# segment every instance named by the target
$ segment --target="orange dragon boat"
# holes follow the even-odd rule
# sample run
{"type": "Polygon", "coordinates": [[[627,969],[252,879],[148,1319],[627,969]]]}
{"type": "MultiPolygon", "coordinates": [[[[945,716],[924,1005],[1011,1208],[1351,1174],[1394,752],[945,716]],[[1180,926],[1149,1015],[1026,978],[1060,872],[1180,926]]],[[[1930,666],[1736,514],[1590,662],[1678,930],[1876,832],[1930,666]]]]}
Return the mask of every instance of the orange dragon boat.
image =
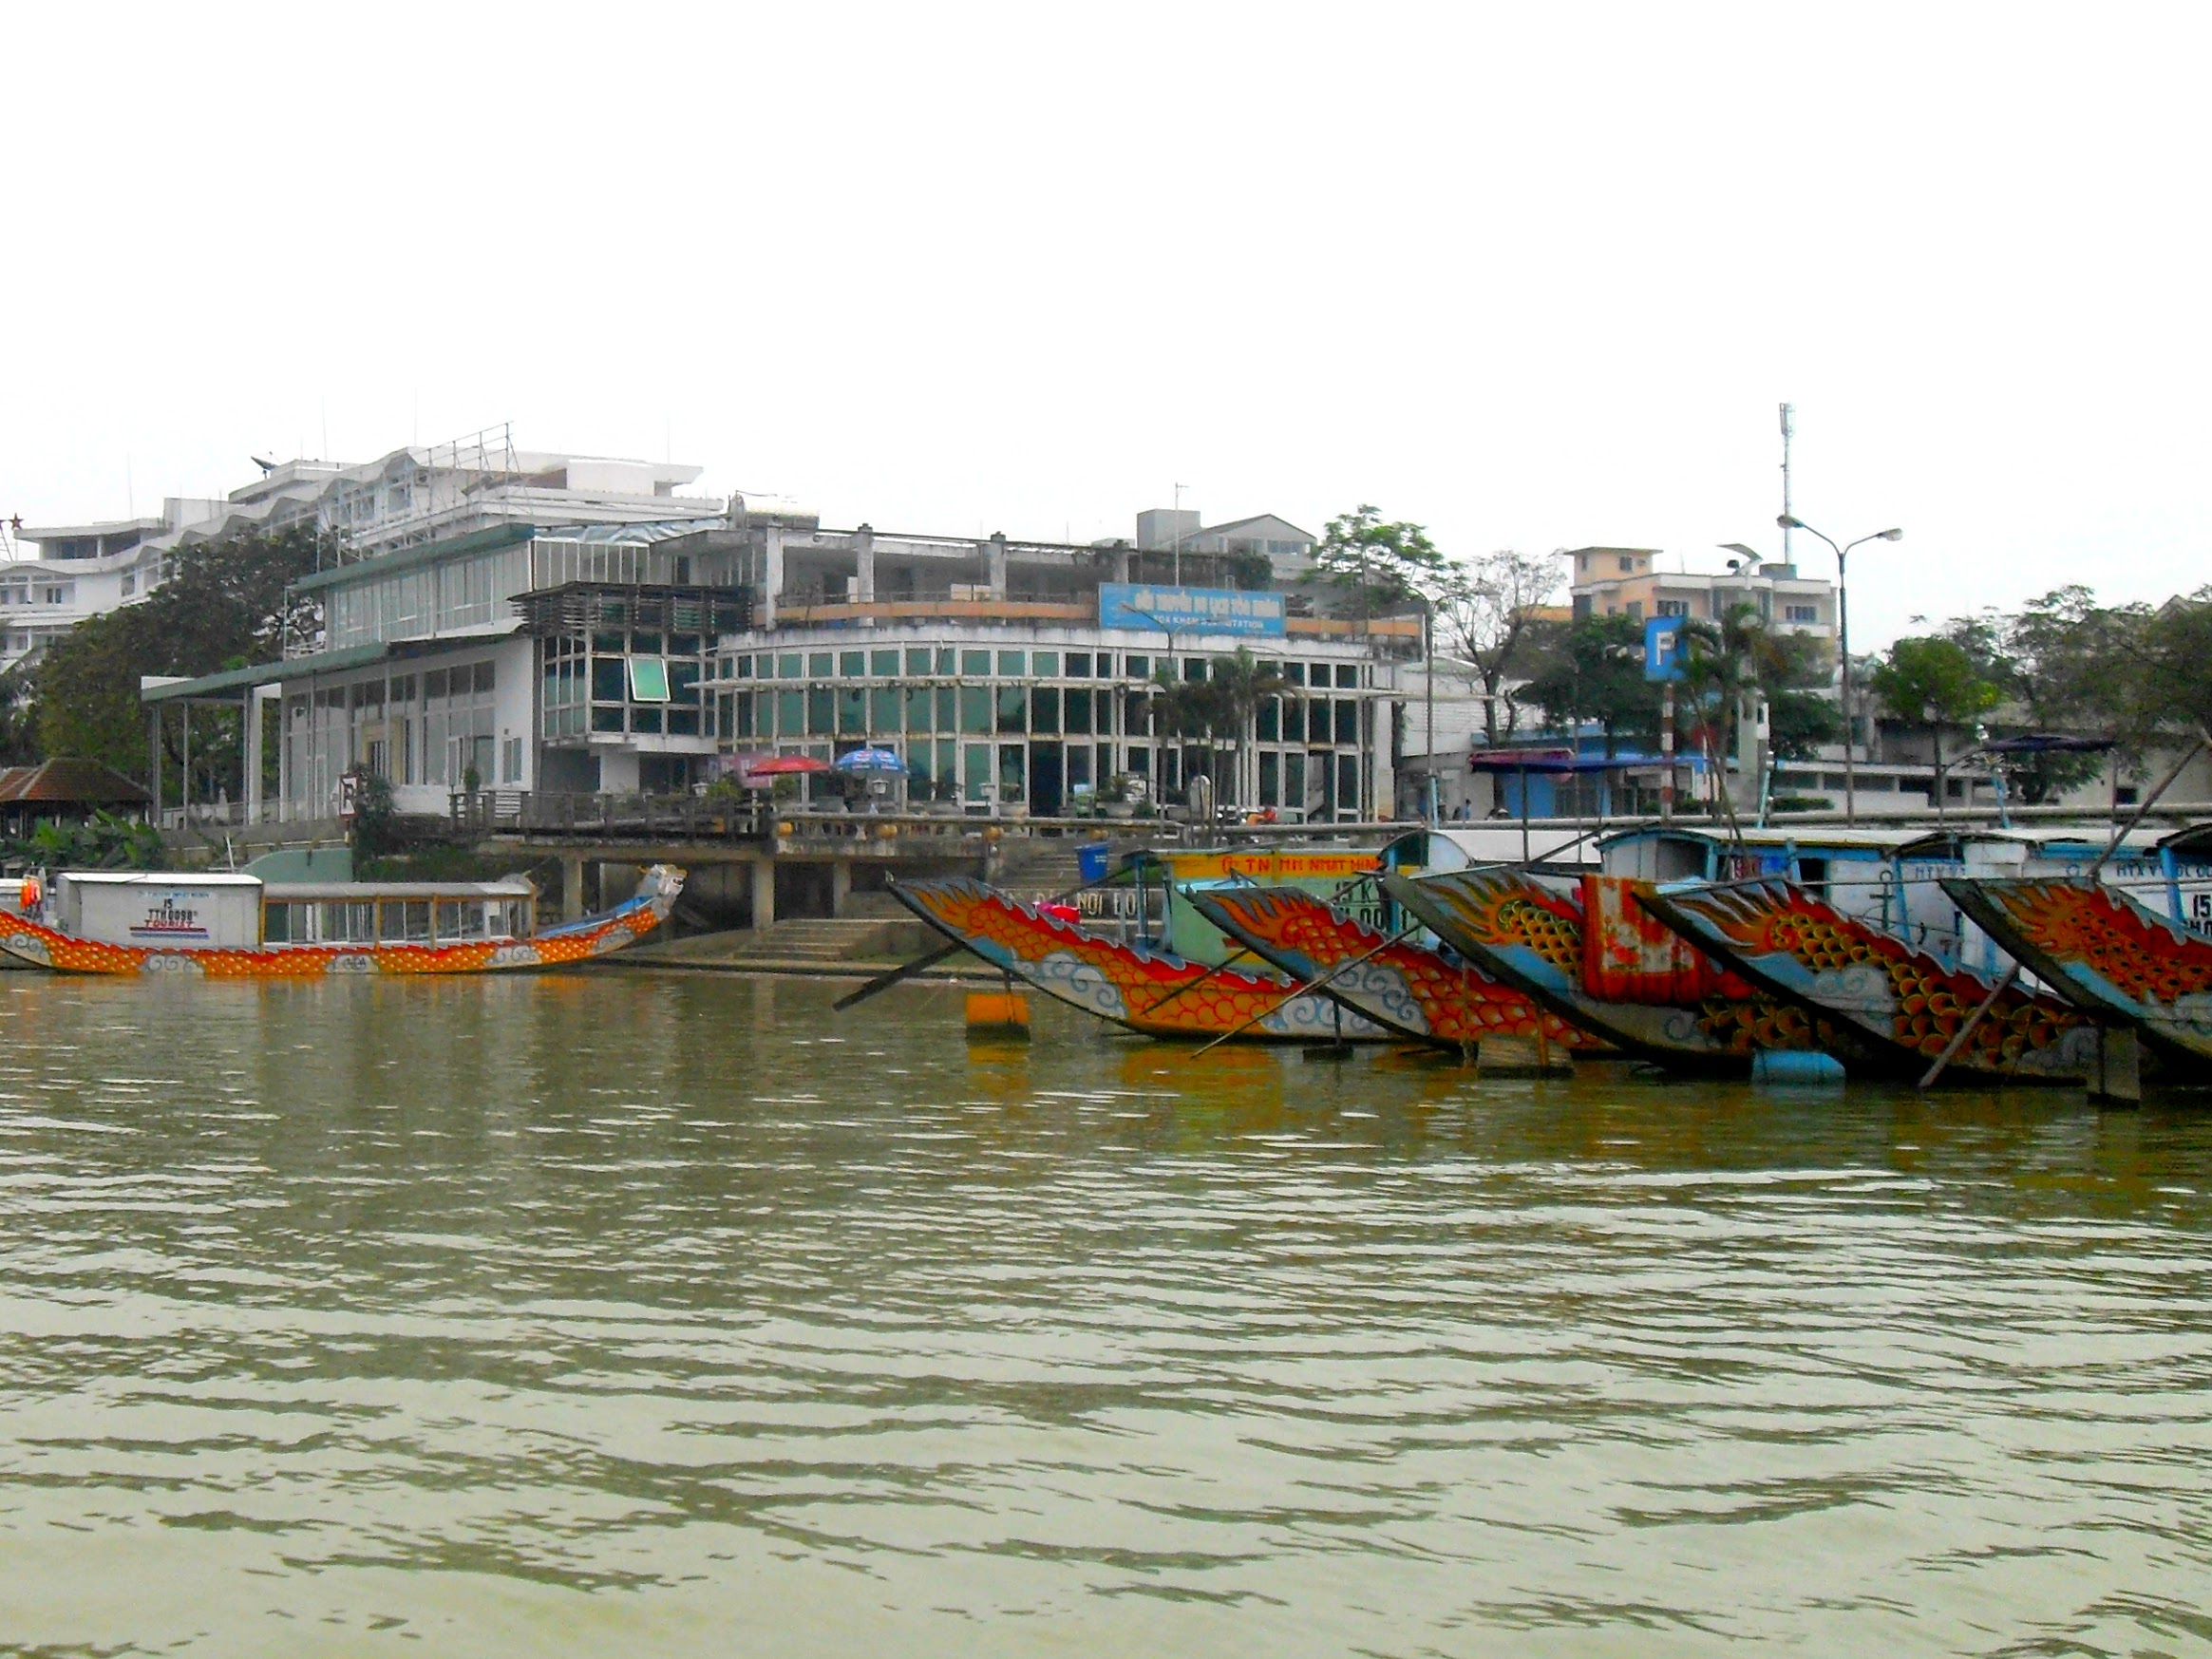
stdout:
{"type": "Polygon", "coordinates": [[[1064,1003],[1147,1036],[1178,1038],[1209,1038],[1235,1035],[1259,1041],[1322,1042],[1391,1040],[1391,1032],[1335,1003],[1276,975],[1199,963],[1167,950],[1104,937],[970,877],[898,882],[890,890],[916,916],[994,968],[1064,1003]]]}
{"type": "Polygon", "coordinates": [[[56,971],[90,974],[178,974],[212,978],[295,978],[369,974],[449,974],[540,969],[584,962],[627,947],[664,922],[682,890],[684,874],[671,865],[650,867],[635,895],[603,913],[539,931],[534,926],[537,889],[524,878],[492,882],[273,884],[240,873],[78,872],[63,874],[36,914],[0,915],[0,948],[21,961],[56,971]]]}

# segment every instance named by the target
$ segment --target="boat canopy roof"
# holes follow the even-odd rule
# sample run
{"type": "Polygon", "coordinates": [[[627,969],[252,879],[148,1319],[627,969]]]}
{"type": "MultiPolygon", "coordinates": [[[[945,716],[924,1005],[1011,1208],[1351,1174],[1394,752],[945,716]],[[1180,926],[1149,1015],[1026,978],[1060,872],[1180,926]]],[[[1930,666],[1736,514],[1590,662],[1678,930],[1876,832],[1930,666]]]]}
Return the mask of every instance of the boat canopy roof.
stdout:
{"type": "Polygon", "coordinates": [[[1926,826],[1843,826],[1839,825],[1748,826],[1733,832],[1724,826],[1677,822],[1671,824],[1644,824],[1604,837],[1599,842],[1600,852],[1644,840],[1666,839],[1724,848],[1739,847],[1765,849],[1833,850],[1886,855],[1932,839],[1926,826]]]}
{"type": "Polygon", "coordinates": [[[1439,872],[1485,865],[1538,863],[1597,867],[1598,859],[1595,831],[1553,824],[1523,826],[1518,820],[1495,820],[1477,824],[1436,826],[1413,831],[1390,842],[1383,850],[1384,861],[1395,869],[1415,868],[1439,872]]]}
{"type": "Polygon", "coordinates": [[[90,886],[145,885],[166,887],[259,887],[263,884],[258,877],[237,872],[201,872],[180,871],[156,872],[121,870],[71,870],[59,873],[62,878],[75,884],[90,886]]]}
{"type": "Polygon", "coordinates": [[[379,899],[411,900],[536,897],[537,886],[526,877],[518,876],[492,881],[338,882],[265,883],[265,898],[272,902],[320,900],[359,902],[379,899]]]}

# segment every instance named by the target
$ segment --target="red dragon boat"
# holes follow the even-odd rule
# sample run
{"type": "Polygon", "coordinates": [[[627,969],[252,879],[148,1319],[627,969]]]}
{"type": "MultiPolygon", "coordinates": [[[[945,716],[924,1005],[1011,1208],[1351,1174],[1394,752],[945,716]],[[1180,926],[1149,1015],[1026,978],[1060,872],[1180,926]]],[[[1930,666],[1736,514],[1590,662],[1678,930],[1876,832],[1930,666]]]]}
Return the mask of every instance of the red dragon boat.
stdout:
{"type": "Polygon", "coordinates": [[[2098,1027],[2061,998],[2001,983],[1999,976],[1954,963],[1842,913],[1801,886],[1780,879],[1718,886],[1669,888],[1638,895],[1643,906],[1683,937],[1720,959],[1753,985],[1860,1036],[1881,1068],[1900,1077],[1916,1077],[1947,1052],[1968,1018],[1986,1002],[1991,1005],[1948,1063],[1953,1079],[2079,1084],[2105,1074],[2098,1027]]]}
{"type": "Polygon", "coordinates": [[[1519,870],[1487,867],[1415,877],[1397,872],[1384,877],[1385,890],[1405,912],[1423,920],[1451,950],[1584,1031],[1630,1054],[1673,1070],[1701,1074],[1745,1075],[1756,1051],[1825,1048],[1836,1037],[1800,1009],[1748,984],[1641,911],[1633,900],[1650,882],[1584,874],[1568,885],[1552,884],[1519,870]]]}
{"type": "Polygon", "coordinates": [[[1310,984],[1368,1020],[1426,1043],[1464,1048],[1488,1038],[1517,1037],[1585,1053],[1602,1046],[1589,1033],[1559,1018],[1519,990],[1410,940],[1396,940],[1311,894],[1294,889],[1219,884],[1183,889],[1183,896],[1207,921],[1301,984],[1310,984]]]}
{"type": "Polygon", "coordinates": [[[2188,1081],[2212,1081],[2212,941],[2175,919],[2159,914],[2122,888],[2112,884],[2058,878],[1951,878],[1941,884],[1954,902],[2003,948],[2076,1008],[2096,1018],[2123,1023],[2136,1030],[2174,1075],[2188,1081]]]}

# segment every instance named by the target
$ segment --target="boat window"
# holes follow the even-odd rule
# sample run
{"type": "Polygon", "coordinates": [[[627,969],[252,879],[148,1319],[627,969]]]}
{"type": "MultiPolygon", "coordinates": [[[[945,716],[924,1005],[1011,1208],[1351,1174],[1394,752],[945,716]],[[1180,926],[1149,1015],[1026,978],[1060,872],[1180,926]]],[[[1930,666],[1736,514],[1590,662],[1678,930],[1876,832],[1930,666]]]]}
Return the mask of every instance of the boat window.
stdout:
{"type": "Polygon", "coordinates": [[[530,929],[529,901],[520,897],[497,902],[495,907],[499,914],[498,933],[501,936],[518,938],[526,936],[530,929]]]}
{"type": "Polygon", "coordinates": [[[381,937],[387,942],[427,943],[430,939],[430,903],[426,900],[387,900],[382,905],[381,937]]]}
{"type": "Polygon", "coordinates": [[[480,901],[439,900],[436,907],[436,926],[438,939],[445,941],[482,938],[485,934],[484,905],[480,901]]]}
{"type": "Polygon", "coordinates": [[[279,903],[265,903],[263,914],[263,943],[291,943],[291,904],[279,903]]]}
{"type": "Polygon", "coordinates": [[[373,901],[323,901],[319,907],[319,939],[325,943],[371,943],[375,936],[375,905],[373,901]]]}

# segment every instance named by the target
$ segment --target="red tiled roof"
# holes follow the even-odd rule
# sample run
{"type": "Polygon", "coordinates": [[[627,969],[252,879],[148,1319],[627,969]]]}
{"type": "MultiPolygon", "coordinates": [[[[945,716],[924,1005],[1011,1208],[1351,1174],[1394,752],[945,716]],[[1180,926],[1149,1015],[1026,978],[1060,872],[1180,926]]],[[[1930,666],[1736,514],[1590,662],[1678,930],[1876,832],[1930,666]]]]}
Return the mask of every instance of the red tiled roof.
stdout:
{"type": "Polygon", "coordinates": [[[104,764],[85,759],[55,758],[34,766],[18,766],[0,769],[0,804],[21,802],[143,805],[149,799],[147,790],[104,764]]]}

